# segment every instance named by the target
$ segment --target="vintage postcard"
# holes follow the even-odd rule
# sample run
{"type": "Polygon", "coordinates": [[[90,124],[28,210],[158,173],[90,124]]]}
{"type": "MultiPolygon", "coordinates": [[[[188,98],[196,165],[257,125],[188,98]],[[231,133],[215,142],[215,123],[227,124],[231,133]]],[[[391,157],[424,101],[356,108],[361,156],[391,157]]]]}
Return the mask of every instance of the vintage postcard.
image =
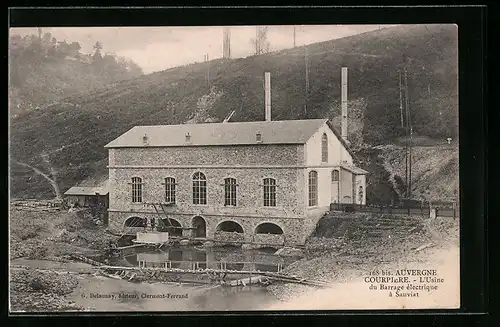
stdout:
{"type": "Polygon", "coordinates": [[[449,309],[460,308],[458,141],[458,26],[449,24],[430,25],[357,25],[117,27],[42,27],[9,29],[9,116],[10,252],[9,289],[10,312],[223,311],[284,310],[449,309]]]}

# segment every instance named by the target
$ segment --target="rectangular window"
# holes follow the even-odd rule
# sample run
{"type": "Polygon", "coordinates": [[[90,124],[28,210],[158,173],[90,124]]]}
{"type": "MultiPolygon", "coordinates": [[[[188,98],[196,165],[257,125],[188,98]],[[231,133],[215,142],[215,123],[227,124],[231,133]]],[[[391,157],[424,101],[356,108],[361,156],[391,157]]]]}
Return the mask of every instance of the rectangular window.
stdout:
{"type": "Polygon", "coordinates": [[[276,206],[276,180],[271,178],[268,178],[264,179],[264,206],[268,207],[272,207],[276,206]]]}
{"type": "Polygon", "coordinates": [[[232,178],[226,178],[225,181],[224,185],[225,189],[225,206],[236,206],[236,187],[237,187],[236,183],[236,179],[232,178]]]}
{"type": "Polygon", "coordinates": [[[176,185],[175,178],[173,178],[169,177],[165,179],[165,201],[168,203],[175,203],[176,201],[176,185]]]}
{"type": "Polygon", "coordinates": [[[142,202],[142,179],[138,177],[133,177],[132,180],[132,202],[134,203],[138,203],[142,202]]]}

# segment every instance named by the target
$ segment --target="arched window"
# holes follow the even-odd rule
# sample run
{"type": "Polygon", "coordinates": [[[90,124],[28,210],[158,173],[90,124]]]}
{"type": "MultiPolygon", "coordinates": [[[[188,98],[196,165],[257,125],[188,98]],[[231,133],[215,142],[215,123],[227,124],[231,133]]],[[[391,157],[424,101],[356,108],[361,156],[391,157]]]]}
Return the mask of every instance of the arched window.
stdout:
{"type": "Polygon", "coordinates": [[[322,141],[321,145],[322,149],[322,162],[326,163],[327,161],[328,163],[328,139],[326,134],[325,132],[322,136],[322,141]]]}
{"type": "Polygon", "coordinates": [[[309,206],[317,206],[318,202],[318,181],[317,172],[315,171],[310,171],[309,174],[309,206]]]}
{"type": "Polygon", "coordinates": [[[175,178],[170,177],[166,177],[168,178],[165,178],[165,201],[168,203],[175,203],[176,201],[176,183],[175,178]]]}
{"type": "Polygon", "coordinates": [[[359,186],[358,193],[358,202],[359,204],[363,204],[363,199],[364,195],[363,186],[359,186]]]}
{"type": "Polygon", "coordinates": [[[224,180],[225,194],[225,203],[224,201],[225,206],[236,206],[236,186],[237,188],[236,179],[234,178],[227,178],[224,180]]]}
{"type": "Polygon", "coordinates": [[[203,204],[201,205],[207,204],[207,185],[206,178],[204,174],[200,172],[196,172],[193,176],[193,204],[203,204]]]}
{"type": "Polygon", "coordinates": [[[272,178],[265,178],[263,188],[264,186],[264,206],[268,206],[266,207],[272,206],[272,207],[276,206],[276,180],[272,178]]]}
{"type": "Polygon", "coordinates": [[[134,177],[133,176],[131,186],[132,184],[132,202],[134,203],[138,203],[142,202],[142,179],[139,177],[134,177]]]}
{"type": "Polygon", "coordinates": [[[334,182],[338,182],[339,180],[339,171],[337,170],[333,170],[331,176],[331,181],[334,182]]]}

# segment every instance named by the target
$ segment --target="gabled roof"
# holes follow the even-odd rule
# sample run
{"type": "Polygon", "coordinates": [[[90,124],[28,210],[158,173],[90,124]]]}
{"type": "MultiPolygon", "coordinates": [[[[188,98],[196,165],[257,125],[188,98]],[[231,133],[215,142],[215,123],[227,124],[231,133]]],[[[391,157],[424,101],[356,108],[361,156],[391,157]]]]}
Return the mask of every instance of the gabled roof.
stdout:
{"type": "Polygon", "coordinates": [[[340,134],[334,127],[330,120],[327,120],[326,122],[334,134],[344,147],[353,158],[353,159],[356,157],[349,145],[341,136],[340,134]]]}
{"type": "Polygon", "coordinates": [[[268,144],[305,144],[309,139],[320,127],[327,122],[327,119],[312,119],[310,120],[303,120],[240,122],[192,124],[172,125],[142,126],[136,126],[106,145],[105,148],[136,147],[144,147],[143,141],[143,137],[147,135],[148,147],[188,146],[231,145],[268,144]],[[261,133],[262,142],[256,142],[256,134],[261,133]],[[186,141],[186,134],[190,134],[190,142],[186,141]]]}
{"type": "Polygon", "coordinates": [[[356,175],[365,175],[369,174],[369,172],[365,170],[360,168],[353,165],[342,164],[341,167],[345,169],[350,171],[356,175]]]}

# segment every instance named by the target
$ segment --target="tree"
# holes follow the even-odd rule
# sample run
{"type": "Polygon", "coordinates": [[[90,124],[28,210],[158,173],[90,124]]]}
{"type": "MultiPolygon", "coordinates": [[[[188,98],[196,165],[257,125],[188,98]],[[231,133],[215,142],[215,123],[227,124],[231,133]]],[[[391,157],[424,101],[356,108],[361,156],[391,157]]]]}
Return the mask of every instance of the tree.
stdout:
{"type": "Polygon", "coordinates": [[[259,26],[257,27],[256,28],[256,38],[251,39],[250,42],[254,45],[255,51],[255,55],[258,55],[269,52],[270,44],[267,40],[268,28],[269,27],[263,27],[259,26]]]}
{"type": "Polygon", "coordinates": [[[103,47],[102,46],[102,45],[98,40],[94,46],[93,45],[94,52],[93,57],[94,61],[97,60],[102,59],[102,55],[101,52],[103,47]]]}
{"type": "Polygon", "coordinates": [[[129,59],[128,58],[126,62],[127,66],[127,70],[132,77],[135,77],[140,76],[144,74],[142,69],[138,64],[133,61],[129,59]]]}
{"type": "Polygon", "coordinates": [[[51,43],[52,38],[53,40],[51,33],[46,33],[43,35],[42,42],[45,45],[50,45],[51,43]]]}

